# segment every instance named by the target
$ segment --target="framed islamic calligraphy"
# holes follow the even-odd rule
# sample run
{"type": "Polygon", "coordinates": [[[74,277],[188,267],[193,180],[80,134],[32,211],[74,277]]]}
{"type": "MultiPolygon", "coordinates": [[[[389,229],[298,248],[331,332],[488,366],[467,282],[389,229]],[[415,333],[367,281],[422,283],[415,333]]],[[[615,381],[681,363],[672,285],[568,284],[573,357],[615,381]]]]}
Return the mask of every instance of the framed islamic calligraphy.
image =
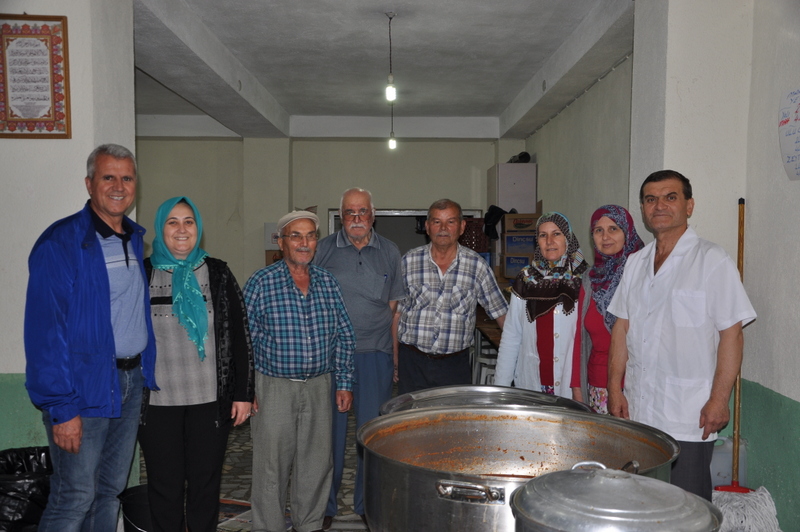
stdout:
{"type": "Polygon", "coordinates": [[[0,137],[67,139],[71,137],[71,117],[69,93],[67,18],[62,16],[37,16],[0,14],[0,137]]]}

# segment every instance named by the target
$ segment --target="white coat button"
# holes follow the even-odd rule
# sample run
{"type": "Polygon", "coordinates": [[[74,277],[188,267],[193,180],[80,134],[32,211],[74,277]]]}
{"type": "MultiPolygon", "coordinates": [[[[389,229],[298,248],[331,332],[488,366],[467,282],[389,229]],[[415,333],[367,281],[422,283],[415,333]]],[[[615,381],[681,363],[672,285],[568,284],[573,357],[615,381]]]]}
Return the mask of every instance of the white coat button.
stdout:
{"type": "Polygon", "coordinates": [[[560,381],[556,381],[555,384],[555,386],[560,386],[560,381]]]}
{"type": "Polygon", "coordinates": [[[559,338],[559,333],[554,333],[554,337],[557,338],[559,338]]]}

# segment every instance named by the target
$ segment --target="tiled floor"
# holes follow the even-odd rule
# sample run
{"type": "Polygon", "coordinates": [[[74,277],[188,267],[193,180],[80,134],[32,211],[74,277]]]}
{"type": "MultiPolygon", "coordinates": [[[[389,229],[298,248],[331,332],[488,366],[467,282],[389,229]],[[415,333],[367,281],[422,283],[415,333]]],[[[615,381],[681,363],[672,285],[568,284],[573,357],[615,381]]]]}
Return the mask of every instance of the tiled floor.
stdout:
{"type": "MultiPolygon", "coordinates": [[[[252,464],[252,443],[249,422],[231,430],[228,442],[228,448],[224,462],[220,498],[242,501],[250,501],[251,492],[252,464]]],[[[356,450],[354,417],[351,413],[348,419],[348,446],[346,451],[344,473],[339,496],[339,513],[334,520],[331,530],[342,532],[360,532],[368,529],[353,511],[353,492],[355,479],[356,450]]],[[[226,531],[250,531],[250,526],[245,524],[237,526],[221,528],[226,531]]],[[[141,483],[146,483],[146,473],[142,459],[141,483]]]]}

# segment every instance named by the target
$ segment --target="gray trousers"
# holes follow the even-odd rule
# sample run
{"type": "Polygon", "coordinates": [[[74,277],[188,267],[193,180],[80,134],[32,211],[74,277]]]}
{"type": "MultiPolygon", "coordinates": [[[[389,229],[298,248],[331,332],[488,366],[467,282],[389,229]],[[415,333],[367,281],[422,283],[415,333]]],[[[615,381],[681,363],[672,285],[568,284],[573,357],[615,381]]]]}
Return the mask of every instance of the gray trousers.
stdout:
{"type": "Polygon", "coordinates": [[[711,502],[712,495],[712,482],[710,468],[715,442],[711,441],[691,442],[679,441],[680,453],[677,459],[672,463],[670,483],[711,502]]]}
{"type": "Polygon", "coordinates": [[[250,421],[253,441],[252,495],[251,499],[253,532],[285,532],[287,525],[285,517],[286,495],[291,473],[291,513],[293,526],[299,532],[310,532],[321,528],[331,484],[333,468],[331,450],[332,425],[331,388],[332,376],[327,374],[302,382],[266,376],[257,371],[255,380],[259,411],[250,421]]]}

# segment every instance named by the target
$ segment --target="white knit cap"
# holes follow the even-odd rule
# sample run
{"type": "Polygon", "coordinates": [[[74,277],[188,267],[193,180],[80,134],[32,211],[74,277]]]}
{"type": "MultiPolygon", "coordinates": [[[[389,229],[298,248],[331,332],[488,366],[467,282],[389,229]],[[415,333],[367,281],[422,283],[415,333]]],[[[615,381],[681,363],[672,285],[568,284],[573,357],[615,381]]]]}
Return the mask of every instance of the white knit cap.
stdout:
{"type": "Polygon", "coordinates": [[[287,214],[280,218],[277,224],[279,232],[282,232],[283,228],[290,223],[299,219],[308,219],[314,222],[316,230],[319,230],[319,219],[317,215],[309,211],[303,210],[296,210],[287,214]]]}

